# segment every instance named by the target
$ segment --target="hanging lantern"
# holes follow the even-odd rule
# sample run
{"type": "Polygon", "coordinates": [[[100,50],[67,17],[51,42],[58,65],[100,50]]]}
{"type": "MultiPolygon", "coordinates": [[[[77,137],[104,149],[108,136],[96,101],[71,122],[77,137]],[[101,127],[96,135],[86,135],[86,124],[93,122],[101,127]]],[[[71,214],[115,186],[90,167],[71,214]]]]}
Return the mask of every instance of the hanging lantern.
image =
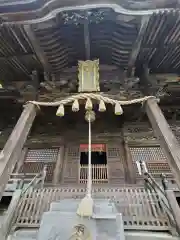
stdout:
{"type": "Polygon", "coordinates": [[[64,116],[64,106],[65,105],[61,104],[58,109],[56,113],[56,116],[60,116],[60,117],[64,116]]]}
{"type": "Polygon", "coordinates": [[[85,107],[86,110],[92,110],[93,106],[92,102],[90,98],[87,98],[86,104],[85,107]]]}
{"type": "Polygon", "coordinates": [[[72,107],[72,111],[74,112],[78,112],[79,110],[79,103],[77,99],[73,102],[72,107]]]}
{"type": "Polygon", "coordinates": [[[116,102],[115,107],[115,115],[122,115],[123,114],[123,110],[121,106],[118,102],[116,102]]]}
{"type": "Polygon", "coordinates": [[[99,107],[99,112],[105,112],[106,110],[105,102],[102,100],[100,100],[99,107]]]}

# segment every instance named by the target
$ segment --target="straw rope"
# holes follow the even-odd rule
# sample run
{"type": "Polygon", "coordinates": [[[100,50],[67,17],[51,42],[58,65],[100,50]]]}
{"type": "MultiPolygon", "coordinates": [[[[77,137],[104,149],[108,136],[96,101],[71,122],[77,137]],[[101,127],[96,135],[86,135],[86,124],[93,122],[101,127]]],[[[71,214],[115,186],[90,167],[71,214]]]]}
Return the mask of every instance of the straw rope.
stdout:
{"type": "Polygon", "coordinates": [[[50,106],[54,107],[58,106],[62,104],[65,105],[69,103],[76,101],[74,100],[78,100],[89,99],[87,98],[93,99],[98,101],[102,101],[101,100],[107,103],[114,105],[117,103],[118,103],[121,105],[129,105],[138,103],[142,103],[146,101],[151,98],[157,98],[154,96],[148,96],[141,98],[125,101],[121,101],[113,99],[109,97],[104,96],[99,94],[91,93],[82,93],[75,95],[71,96],[59,101],[51,102],[45,102],[31,101],[27,102],[30,103],[34,104],[38,106],[50,106]]]}

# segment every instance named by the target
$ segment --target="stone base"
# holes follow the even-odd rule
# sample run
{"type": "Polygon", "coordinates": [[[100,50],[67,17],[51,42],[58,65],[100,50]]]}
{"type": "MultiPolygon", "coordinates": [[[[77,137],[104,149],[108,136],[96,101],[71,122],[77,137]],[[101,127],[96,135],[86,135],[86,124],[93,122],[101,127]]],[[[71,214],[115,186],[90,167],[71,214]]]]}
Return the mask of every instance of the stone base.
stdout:
{"type": "MultiPolygon", "coordinates": [[[[80,200],[69,199],[67,200],[63,200],[59,202],[53,203],[51,205],[50,211],[43,214],[43,216],[40,227],[38,235],[37,240],[46,240],[51,239],[55,240],[66,239],[74,239],[70,237],[76,232],[78,225],[84,233],[82,233],[82,239],[90,239],[94,240],[99,239],[118,239],[117,236],[119,236],[117,228],[116,219],[117,214],[111,204],[109,204],[109,201],[103,200],[96,200],[94,203],[94,213],[92,218],[83,218],[79,217],[76,213],[77,207],[80,201],[80,200]],[[82,230],[83,226],[85,228],[82,230]]],[[[120,239],[123,240],[123,238],[120,239]]]]}

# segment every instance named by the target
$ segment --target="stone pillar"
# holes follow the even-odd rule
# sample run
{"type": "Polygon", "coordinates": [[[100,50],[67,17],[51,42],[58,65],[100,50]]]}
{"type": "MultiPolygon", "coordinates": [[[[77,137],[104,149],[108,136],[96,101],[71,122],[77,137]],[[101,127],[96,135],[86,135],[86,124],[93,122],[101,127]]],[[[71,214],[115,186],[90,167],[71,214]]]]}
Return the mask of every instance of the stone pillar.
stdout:
{"type": "Polygon", "coordinates": [[[36,115],[37,110],[36,106],[30,103],[28,103],[25,107],[16,125],[13,130],[4,147],[0,154],[0,200],[8,182],[10,174],[11,174],[16,164],[19,160],[20,155],[24,144],[26,140],[36,115]]]}
{"type": "Polygon", "coordinates": [[[154,133],[160,141],[160,145],[164,151],[167,157],[167,159],[171,169],[180,190],[180,146],[170,127],[157,103],[156,99],[151,98],[153,99],[148,99],[145,104],[145,109],[148,116],[150,122],[153,128],[154,133]]]}
{"type": "Polygon", "coordinates": [[[60,181],[60,177],[62,173],[63,168],[64,156],[64,146],[61,146],[59,150],[57,159],[53,175],[53,184],[58,184],[60,181]]]}
{"type": "Polygon", "coordinates": [[[125,157],[127,168],[127,175],[128,175],[127,177],[128,183],[133,184],[137,183],[136,182],[136,170],[134,168],[133,164],[132,157],[128,144],[126,140],[124,140],[124,147],[125,157]]]}

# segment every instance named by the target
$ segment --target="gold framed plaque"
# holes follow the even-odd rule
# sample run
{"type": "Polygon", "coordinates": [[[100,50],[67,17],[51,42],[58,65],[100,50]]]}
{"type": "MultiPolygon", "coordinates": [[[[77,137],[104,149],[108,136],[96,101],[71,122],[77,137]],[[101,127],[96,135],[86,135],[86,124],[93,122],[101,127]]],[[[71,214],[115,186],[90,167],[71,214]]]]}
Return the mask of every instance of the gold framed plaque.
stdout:
{"type": "Polygon", "coordinates": [[[95,61],[88,60],[86,61],[78,61],[78,74],[79,86],[78,91],[81,92],[95,92],[100,91],[99,80],[99,60],[93,60],[95,61]]]}

